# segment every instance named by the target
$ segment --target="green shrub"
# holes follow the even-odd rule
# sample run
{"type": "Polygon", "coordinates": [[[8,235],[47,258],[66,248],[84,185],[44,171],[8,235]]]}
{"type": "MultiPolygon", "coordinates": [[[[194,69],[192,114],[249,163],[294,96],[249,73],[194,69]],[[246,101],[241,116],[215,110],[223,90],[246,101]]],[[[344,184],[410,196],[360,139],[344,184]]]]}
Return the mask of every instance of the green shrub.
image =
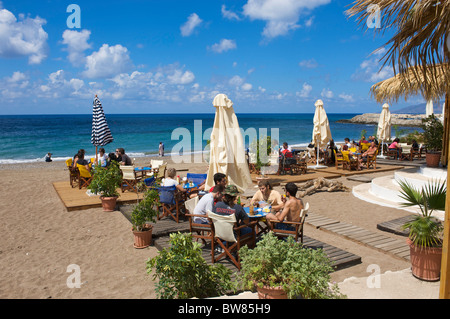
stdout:
{"type": "Polygon", "coordinates": [[[122,180],[122,176],[121,171],[117,162],[112,161],[108,168],[104,168],[99,165],[94,166],[94,171],[93,175],[92,180],[88,187],[93,193],[98,194],[104,197],[118,197],[119,193],[117,192],[117,188],[120,187],[122,180]]]}
{"type": "Polygon", "coordinates": [[[169,249],[164,249],[154,258],[148,259],[147,264],[147,271],[150,275],[154,268],[153,280],[160,279],[156,285],[156,292],[159,299],[172,299],[203,298],[223,295],[228,291],[234,290],[234,286],[231,280],[231,270],[220,264],[208,265],[202,255],[202,251],[199,243],[193,242],[191,233],[176,233],[170,234],[170,245],[169,249]]]}
{"type": "Polygon", "coordinates": [[[289,298],[295,298],[298,296],[308,299],[321,299],[340,298],[345,297],[340,294],[337,285],[330,286],[330,277],[329,273],[333,270],[331,263],[325,253],[320,249],[315,250],[302,247],[302,245],[296,242],[290,237],[286,240],[280,240],[271,232],[263,236],[254,249],[250,249],[246,246],[241,248],[239,252],[241,259],[241,271],[239,275],[240,284],[244,286],[244,288],[252,290],[257,284],[260,288],[264,285],[273,287],[282,286],[287,293],[289,298]]]}

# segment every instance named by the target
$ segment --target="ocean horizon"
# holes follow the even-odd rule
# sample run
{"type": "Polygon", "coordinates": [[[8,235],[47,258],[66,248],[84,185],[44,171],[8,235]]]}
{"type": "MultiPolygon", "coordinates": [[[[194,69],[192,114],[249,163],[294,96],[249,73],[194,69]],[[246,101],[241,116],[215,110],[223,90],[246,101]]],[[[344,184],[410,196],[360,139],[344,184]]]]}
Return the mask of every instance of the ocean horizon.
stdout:
{"type": "MultiPolygon", "coordinates": [[[[54,161],[61,161],[74,156],[79,149],[85,149],[87,158],[95,156],[95,146],[90,143],[92,126],[92,114],[47,114],[45,115],[0,115],[0,140],[3,146],[0,152],[0,164],[23,163],[43,161],[46,154],[50,152],[54,161]]],[[[123,147],[130,157],[158,156],[158,147],[160,142],[165,143],[165,156],[171,156],[173,149],[177,155],[181,149],[184,155],[192,153],[203,152],[210,135],[210,130],[213,126],[215,113],[200,113],[172,114],[106,114],[106,119],[114,139],[113,143],[103,146],[107,153],[112,152],[119,147],[123,147]]],[[[244,133],[256,129],[258,137],[266,134],[273,137],[278,135],[279,143],[287,142],[291,146],[300,147],[308,145],[312,137],[313,121],[314,113],[237,113],[238,122],[244,133]]],[[[361,134],[365,129],[367,137],[376,134],[377,124],[367,124],[339,123],[337,121],[350,118],[363,113],[328,113],[332,138],[338,143],[343,142],[346,137],[356,141],[360,139],[361,134]]],[[[244,142],[247,147],[251,142],[248,136],[244,135],[244,142]]],[[[402,127],[402,130],[414,131],[418,129],[413,127],[402,127]]]]}

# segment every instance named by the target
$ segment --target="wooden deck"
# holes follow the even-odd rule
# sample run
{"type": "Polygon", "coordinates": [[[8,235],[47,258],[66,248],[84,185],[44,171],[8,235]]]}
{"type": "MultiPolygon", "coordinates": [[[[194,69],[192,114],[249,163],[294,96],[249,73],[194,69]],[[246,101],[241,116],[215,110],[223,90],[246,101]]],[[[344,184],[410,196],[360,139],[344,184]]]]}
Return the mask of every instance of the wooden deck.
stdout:
{"type": "MultiPolygon", "coordinates": [[[[300,183],[308,181],[314,179],[322,177],[327,179],[351,176],[365,174],[370,174],[379,172],[383,172],[397,170],[405,168],[403,165],[398,165],[399,163],[392,163],[397,165],[377,164],[377,169],[362,169],[361,171],[351,170],[344,170],[340,165],[337,169],[334,165],[326,168],[316,169],[308,169],[306,174],[301,174],[291,175],[290,173],[279,175],[274,174],[266,175],[270,180],[273,186],[283,185],[289,182],[300,183]]],[[[252,181],[257,184],[257,177],[261,176],[256,174],[251,174],[252,181]]]]}
{"type": "MultiPolygon", "coordinates": [[[[342,269],[348,267],[361,263],[361,257],[348,252],[328,244],[319,241],[304,235],[304,246],[308,248],[317,249],[322,248],[332,262],[335,269],[336,270],[342,269]]],[[[169,234],[175,232],[189,232],[189,224],[187,220],[180,218],[180,222],[177,223],[169,217],[165,217],[155,223],[152,235],[153,239],[153,245],[159,250],[169,247],[169,234]]],[[[130,216],[133,205],[123,205],[119,209],[125,217],[130,221],[130,216]]],[[[203,256],[208,263],[211,263],[210,246],[209,244],[202,247],[203,256]]],[[[238,269],[227,259],[224,259],[218,262],[235,271],[238,269]]]]}
{"type": "MultiPolygon", "coordinates": [[[[99,196],[88,196],[86,188],[79,189],[78,187],[72,188],[68,181],[56,182],[53,183],[54,188],[59,197],[68,211],[87,209],[101,207],[101,201],[99,196]]],[[[118,191],[120,195],[116,204],[119,205],[136,202],[137,198],[137,194],[126,190],[123,194],[119,188],[118,191]]],[[[139,193],[140,198],[143,196],[139,193]]]]}

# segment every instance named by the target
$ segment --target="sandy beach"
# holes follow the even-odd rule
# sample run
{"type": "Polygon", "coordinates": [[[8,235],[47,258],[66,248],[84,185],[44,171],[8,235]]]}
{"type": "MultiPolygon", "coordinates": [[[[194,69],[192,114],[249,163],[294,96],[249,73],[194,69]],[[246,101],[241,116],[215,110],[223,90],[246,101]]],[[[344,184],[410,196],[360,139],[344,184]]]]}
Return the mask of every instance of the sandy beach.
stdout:
{"type": "MultiPolygon", "coordinates": [[[[67,212],[52,185],[56,181],[68,181],[68,172],[63,161],[49,163],[11,164],[0,166],[1,185],[0,192],[2,207],[0,211],[1,224],[0,267],[0,298],[15,299],[31,298],[41,299],[52,298],[56,299],[155,298],[154,283],[146,272],[145,261],[158,253],[154,246],[142,250],[134,249],[130,222],[118,211],[107,213],[98,208],[67,212]],[[82,284],[80,288],[68,288],[67,278],[73,273],[69,265],[79,265],[82,284]]],[[[331,273],[332,280],[338,283],[345,282],[342,286],[342,292],[348,294],[349,298],[438,298],[439,283],[424,283],[412,277],[408,272],[411,264],[407,261],[360,244],[305,224],[305,235],[355,254],[362,257],[362,263],[331,273]],[[407,290],[408,295],[383,293],[379,290],[372,294],[366,290],[365,278],[372,274],[368,267],[373,264],[378,265],[381,273],[389,275],[396,273],[400,279],[399,291],[407,290]],[[423,288],[408,288],[408,282],[412,282],[423,288]],[[424,289],[429,289],[430,293],[425,296],[424,289]]],[[[331,218],[400,239],[404,237],[381,231],[376,228],[377,223],[409,215],[407,211],[378,206],[358,199],[349,192],[321,192],[303,198],[310,204],[310,210],[331,218]]],[[[206,173],[207,164],[172,164],[169,157],[169,167],[188,168],[191,173],[206,173]]],[[[350,188],[359,183],[341,176],[340,181],[350,188]]],[[[138,165],[149,164],[150,158],[135,158],[138,165]]],[[[387,275],[383,285],[396,282],[387,275]]],[[[392,172],[373,174],[379,176],[392,172]]],[[[179,176],[186,175],[184,170],[179,176]]]]}

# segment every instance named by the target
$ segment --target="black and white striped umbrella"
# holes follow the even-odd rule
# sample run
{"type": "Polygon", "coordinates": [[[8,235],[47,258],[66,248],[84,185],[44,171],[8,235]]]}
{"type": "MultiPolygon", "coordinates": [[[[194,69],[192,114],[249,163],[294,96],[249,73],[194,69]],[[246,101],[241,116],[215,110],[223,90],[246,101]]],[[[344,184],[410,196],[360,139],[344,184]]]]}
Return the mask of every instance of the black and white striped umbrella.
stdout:
{"type": "Polygon", "coordinates": [[[103,111],[102,105],[100,101],[96,95],[93,104],[93,117],[92,126],[91,143],[96,146],[104,146],[114,141],[107,123],[105,115],[103,111]]]}

